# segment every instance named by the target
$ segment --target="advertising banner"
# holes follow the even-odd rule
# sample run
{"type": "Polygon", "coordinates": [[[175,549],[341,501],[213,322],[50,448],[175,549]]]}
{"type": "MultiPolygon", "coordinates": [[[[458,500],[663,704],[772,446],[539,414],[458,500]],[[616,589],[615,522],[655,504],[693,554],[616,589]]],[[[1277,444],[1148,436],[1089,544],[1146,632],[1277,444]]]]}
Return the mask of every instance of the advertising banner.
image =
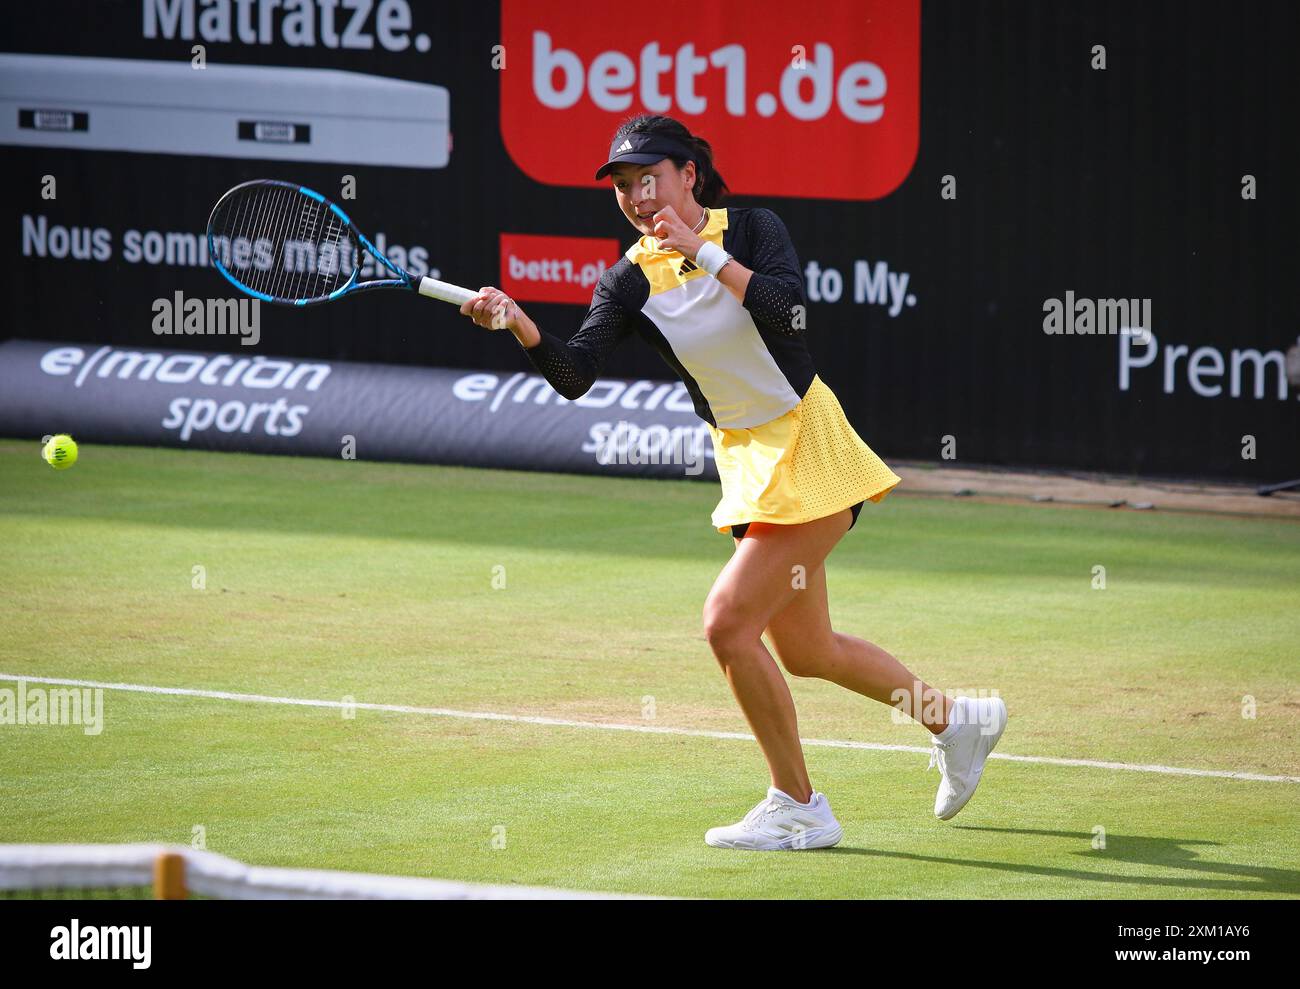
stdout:
{"type": "MultiPolygon", "coordinates": [[[[1300,388],[1284,371],[1300,331],[1295,291],[1300,204],[1285,146],[1300,85],[1288,4],[1251,4],[1224,26],[1218,10],[1101,0],[1077,8],[883,0],[828,0],[811,7],[766,0],[661,0],[645,18],[530,0],[239,0],[47,0],[9,4],[0,60],[0,140],[11,185],[0,201],[6,338],[148,352],[169,348],[250,360],[357,365],[347,379],[361,381],[365,363],[492,373],[504,381],[533,369],[509,334],[480,330],[448,304],[387,291],[302,310],[267,308],[240,336],[159,316],[192,300],[231,305],[234,289],[212,268],[204,229],[214,203],[233,184],[264,177],[299,183],[334,199],[397,265],[469,288],[500,286],[543,328],[564,340],[582,323],[596,282],[636,238],[607,183],[592,180],[618,126],[636,113],[670,113],[710,144],[734,206],[772,208],[789,228],[805,280],[807,346],[858,432],[884,458],[1277,482],[1300,474],[1300,388]]],[[[599,370],[607,381],[670,381],[673,373],[646,344],[628,341],[599,370]]],[[[266,433],[260,417],[240,438],[266,433]]]]}
{"type": "Polygon", "coordinates": [[[201,449],[649,477],[717,479],[711,439],[680,382],[599,379],[585,397],[572,402],[560,397],[540,376],[254,356],[11,340],[0,345],[0,434],[33,438],[74,428],[78,441],[151,445],[201,449]]]}

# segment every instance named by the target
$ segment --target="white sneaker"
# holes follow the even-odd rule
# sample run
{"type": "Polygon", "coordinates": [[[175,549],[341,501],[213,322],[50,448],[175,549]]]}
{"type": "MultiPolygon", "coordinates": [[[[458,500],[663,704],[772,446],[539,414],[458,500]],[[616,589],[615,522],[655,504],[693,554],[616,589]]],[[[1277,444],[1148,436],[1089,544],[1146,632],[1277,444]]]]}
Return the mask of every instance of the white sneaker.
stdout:
{"type": "Polygon", "coordinates": [[[996,745],[1006,727],[1007,715],[1005,703],[999,697],[979,698],[959,697],[954,702],[954,714],[958,722],[957,730],[949,741],[941,743],[935,737],[928,768],[939,767],[942,776],[935,802],[935,815],[942,820],[949,820],[957,814],[971,798],[981,778],[987,757],[996,745]],[[957,705],[963,706],[957,715],[957,705]]]}
{"type": "Polygon", "coordinates": [[[769,786],[766,798],[750,811],[740,823],[711,829],[705,835],[705,843],[713,847],[752,850],[799,850],[829,847],[838,843],[843,832],[832,813],[829,803],[824,794],[814,791],[809,807],[802,806],[781,790],[769,786]]]}

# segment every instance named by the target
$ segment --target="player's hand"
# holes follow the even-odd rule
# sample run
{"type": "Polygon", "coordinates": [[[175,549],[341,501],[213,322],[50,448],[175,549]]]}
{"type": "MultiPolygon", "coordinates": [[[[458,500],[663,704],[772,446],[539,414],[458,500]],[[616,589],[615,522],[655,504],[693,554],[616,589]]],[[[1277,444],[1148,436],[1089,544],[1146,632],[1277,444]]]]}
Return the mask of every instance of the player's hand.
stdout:
{"type": "Polygon", "coordinates": [[[460,307],[460,313],[471,317],[475,324],[490,330],[508,329],[524,348],[532,348],[541,342],[540,332],[534,322],[503,291],[491,286],[480,288],[479,293],[460,307]]]}
{"type": "Polygon", "coordinates": [[[514,332],[519,328],[521,316],[526,318],[520,308],[501,290],[491,286],[486,286],[479,289],[479,294],[470,299],[460,307],[460,312],[470,317],[476,325],[491,330],[508,329],[514,332]]]}
{"type": "Polygon", "coordinates": [[[694,261],[704,242],[677,214],[673,207],[667,206],[654,214],[654,236],[662,247],[678,252],[694,261]]]}

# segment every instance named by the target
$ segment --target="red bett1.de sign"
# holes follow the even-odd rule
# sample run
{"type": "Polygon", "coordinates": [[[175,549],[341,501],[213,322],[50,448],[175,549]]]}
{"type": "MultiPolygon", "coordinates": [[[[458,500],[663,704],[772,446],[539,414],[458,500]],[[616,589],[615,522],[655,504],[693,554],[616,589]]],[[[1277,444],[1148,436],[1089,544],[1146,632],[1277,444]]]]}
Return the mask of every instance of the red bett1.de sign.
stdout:
{"type": "Polygon", "coordinates": [[[501,272],[500,288],[517,301],[536,301],[590,305],[595,284],[606,269],[620,258],[619,242],[612,238],[598,238],[502,233],[500,237],[501,272]]]}
{"type": "Polygon", "coordinates": [[[502,0],[501,126],[505,144],[514,162],[535,181],[562,186],[601,186],[591,176],[607,157],[613,131],[628,116],[644,112],[673,115],[712,144],[718,169],[738,194],[857,200],[880,198],[898,187],[912,168],[919,146],[920,0],[857,0],[813,5],[765,0],[660,0],[644,8],[502,0]]]}

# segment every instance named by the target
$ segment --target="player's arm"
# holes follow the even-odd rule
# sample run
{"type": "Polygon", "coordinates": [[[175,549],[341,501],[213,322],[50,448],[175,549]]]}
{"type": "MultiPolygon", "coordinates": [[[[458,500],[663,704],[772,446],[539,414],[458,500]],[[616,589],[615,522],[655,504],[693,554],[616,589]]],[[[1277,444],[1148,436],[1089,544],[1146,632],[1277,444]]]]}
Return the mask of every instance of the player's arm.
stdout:
{"type": "Polygon", "coordinates": [[[717,280],[739,301],[743,304],[752,277],[754,272],[733,258],[731,261],[727,262],[717,276],[717,280]]]}
{"type": "Polygon", "coordinates": [[[804,283],[794,246],[782,221],[772,210],[758,208],[745,211],[745,234],[751,265],[747,266],[734,257],[725,261],[720,269],[710,266],[722,262],[725,254],[715,245],[709,245],[687,227],[669,206],[657,214],[655,232],[660,244],[680,252],[708,269],[746,308],[759,328],[773,333],[790,336],[799,336],[804,321],[796,318],[805,306],[804,283]],[[709,251],[710,257],[702,260],[701,251],[709,251]]]}
{"type": "Polygon", "coordinates": [[[570,400],[578,399],[590,389],[609,354],[633,332],[633,318],[627,308],[614,295],[603,277],[594,290],[591,306],[580,328],[567,343],[538,327],[517,304],[498,289],[486,287],[461,307],[461,313],[471,316],[477,324],[492,329],[509,329],[519,342],[529,360],[559,394],[570,400]]]}
{"type": "Polygon", "coordinates": [[[773,211],[761,207],[747,211],[747,234],[752,270],[739,265],[734,259],[723,267],[718,279],[734,293],[740,289],[737,296],[759,327],[780,335],[798,336],[806,320],[795,316],[802,316],[806,307],[804,280],[793,243],[784,224],[773,211]],[[733,269],[738,269],[736,274],[728,274],[733,269]]]}

